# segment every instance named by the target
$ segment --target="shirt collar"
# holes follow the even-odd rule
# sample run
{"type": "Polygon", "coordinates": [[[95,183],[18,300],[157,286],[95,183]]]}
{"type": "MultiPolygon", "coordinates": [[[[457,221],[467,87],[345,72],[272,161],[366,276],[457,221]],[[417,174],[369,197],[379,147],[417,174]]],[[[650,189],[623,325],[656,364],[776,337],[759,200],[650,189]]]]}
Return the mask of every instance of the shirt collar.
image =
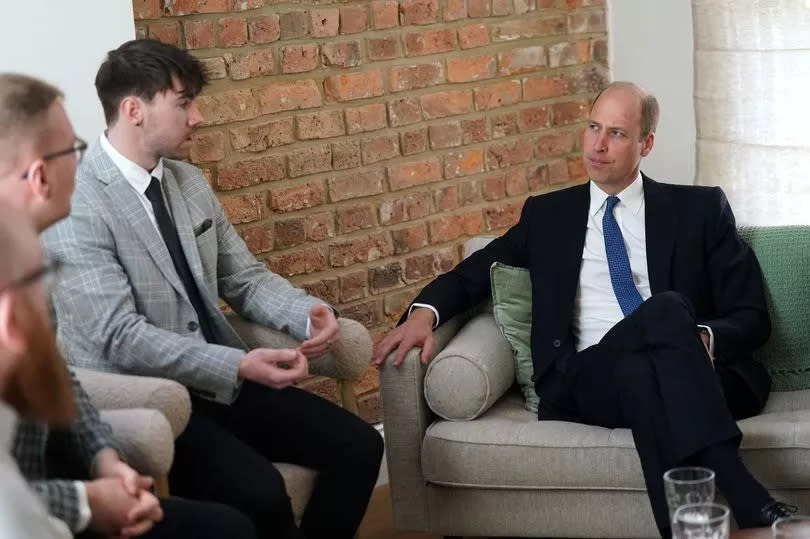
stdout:
{"type": "MultiPolygon", "coordinates": [[[[641,208],[644,200],[643,182],[640,170],[633,182],[622,191],[616,195],[620,200],[632,213],[637,215],[641,208]]],[[[602,190],[595,182],[590,181],[590,204],[589,215],[594,216],[598,211],[602,209],[609,195],[602,190]]]]}
{"type": "Polygon", "coordinates": [[[5,403],[0,400],[0,451],[9,451],[11,448],[12,438],[15,434],[17,421],[17,413],[5,403]]]}
{"type": "Polygon", "coordinates": [[[144,194],[151,181],[153,176],[162,182],[163,170],[163,159],[159,159],[157,164],[151,173],[124,156],[112,146],[105,133],[102,133],[99,139],[101,146],[126,179],[138,193],[144,194]]]}

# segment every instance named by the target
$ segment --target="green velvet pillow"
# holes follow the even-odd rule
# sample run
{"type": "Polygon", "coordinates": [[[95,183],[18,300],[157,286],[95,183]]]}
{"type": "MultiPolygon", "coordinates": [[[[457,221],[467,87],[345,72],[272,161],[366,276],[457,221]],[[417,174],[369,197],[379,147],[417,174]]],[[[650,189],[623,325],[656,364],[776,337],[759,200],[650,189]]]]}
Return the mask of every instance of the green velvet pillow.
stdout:
{"type": "Polygon", "coordinates": [[[533,368],[531,349],[531,332],[532,318],[531,314],[532,296],[531,282],[528,269],[513,267],[497,262],[490,267],[494,318],[504,336],[510,344],[514,353],[516,379],[524,396],[526,408],[534,412],[538,411],[539,399],[532,380],[533,368]]]}

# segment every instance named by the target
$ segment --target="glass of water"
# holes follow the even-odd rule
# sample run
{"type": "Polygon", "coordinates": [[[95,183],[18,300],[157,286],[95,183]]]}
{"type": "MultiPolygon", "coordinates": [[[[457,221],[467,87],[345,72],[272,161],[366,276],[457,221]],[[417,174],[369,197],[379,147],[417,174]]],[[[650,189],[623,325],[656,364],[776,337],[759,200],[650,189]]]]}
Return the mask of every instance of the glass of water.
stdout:
{"type": "Polygon", "coordinates": [[[696,503],[681,506],[675,511],[672,529],[674,539],[728,539],[730,515],[728,507],[719,504],[709,503],[696,503]]]}
{"type": "Polygon", "coordinates": [[[700,467],[681,467],[669,470],[664,475],[665,491],[670,517],[672,519],[676,510],[683,505],[701,503],[713,503],[715,494],[715,474],[711,469],[700,467]]]}
{"type": "Polygon", "coordinates": [[[772,528],[772,536],[776,539],[810,538],[810,516],[795,515],[787,518],[780,519],[773,523],[772,528]]]}

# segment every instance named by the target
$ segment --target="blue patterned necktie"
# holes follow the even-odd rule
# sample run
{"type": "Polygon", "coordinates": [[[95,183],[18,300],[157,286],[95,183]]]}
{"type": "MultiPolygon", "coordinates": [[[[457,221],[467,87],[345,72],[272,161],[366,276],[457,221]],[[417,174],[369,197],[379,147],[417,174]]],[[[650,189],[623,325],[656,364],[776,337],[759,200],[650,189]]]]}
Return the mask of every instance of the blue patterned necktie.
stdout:
{"type": "Polygon", "coordinates": [[[611,281],[614,293],[625,317],[631,314],[643,301],[641,296],[633,281],[632,273],[628,255],[620,228],[613,214],[613,210],[620,199],[615,196],[608,196],[602,223],[605,247],[611,281]]]}

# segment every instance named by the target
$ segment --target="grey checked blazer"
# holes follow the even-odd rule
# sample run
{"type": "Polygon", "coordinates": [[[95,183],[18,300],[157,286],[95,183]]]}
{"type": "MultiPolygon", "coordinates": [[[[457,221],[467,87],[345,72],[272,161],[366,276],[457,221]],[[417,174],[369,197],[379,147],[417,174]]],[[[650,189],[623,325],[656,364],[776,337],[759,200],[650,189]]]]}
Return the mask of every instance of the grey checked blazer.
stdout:
{"type": "Polygon", "coordinates": [[[231,403],[238,393],[237,371],[245,346],[217,306],[217,297],[223,298],[234,311],[254,322],[288,333],[299,340],[305,339],[308,314],[313,305],[323,303],[271,272],[251,254],[230,223],[200,169],[182,162],[164,159],[163,187],[188,262],[204,301],[218,344],[207,343],[200,331],[196,315],[159,232],[151,222],[136,193],[97,141],[79,166],[70,216],[43,233],[44,243],[49,255],[69,264],[53,297],[59,336],[69,364],[106,371],[163,377],[179,381],[195,394],[223,403],[231,403]]]}

